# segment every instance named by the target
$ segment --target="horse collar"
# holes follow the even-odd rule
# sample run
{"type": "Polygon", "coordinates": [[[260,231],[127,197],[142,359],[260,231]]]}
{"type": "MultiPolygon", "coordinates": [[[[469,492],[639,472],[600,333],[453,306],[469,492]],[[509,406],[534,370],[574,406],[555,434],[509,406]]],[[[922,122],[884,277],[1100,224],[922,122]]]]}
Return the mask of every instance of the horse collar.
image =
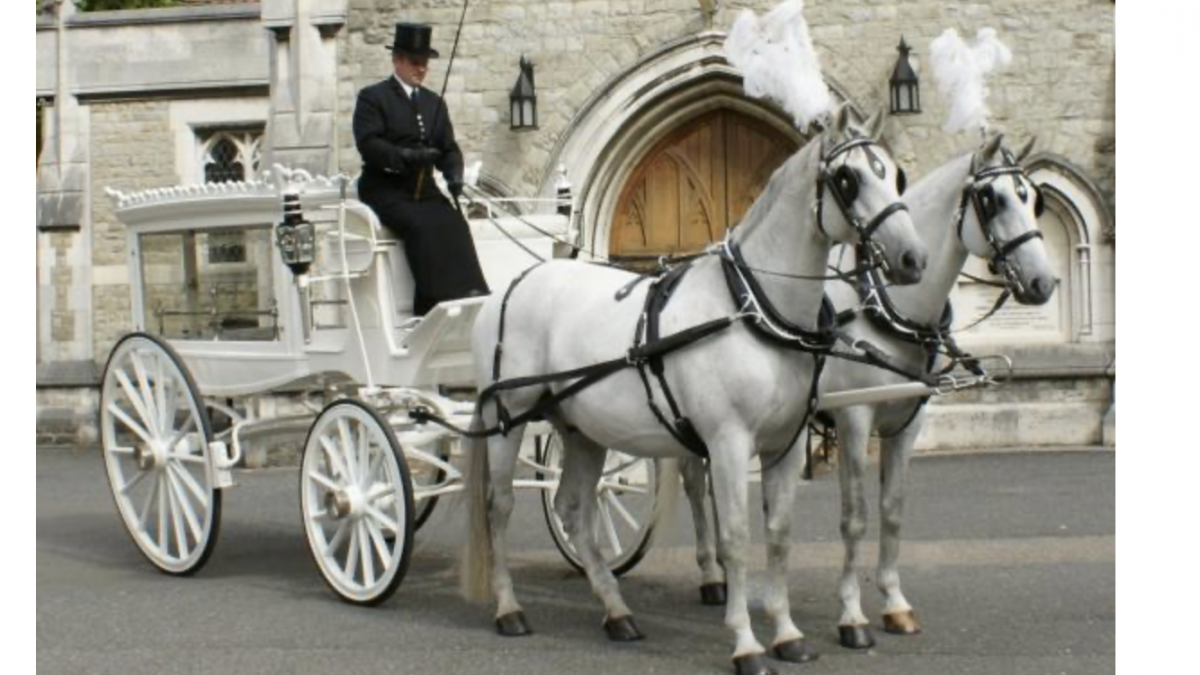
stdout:
{"type": "Polygon", "coordinates": [[[727,240],[718,248],[729,289],[738,310],[754,319],[751,323],[762,335],[773,341],[801,351],[821,352],[830,351],[835,340],[836,313],[828,297],[823,295],[816,330],[809,330],[795,324],[782,315],[772,303],[754,275],[752,269],[746,264],[736,241],[727,240]]]}

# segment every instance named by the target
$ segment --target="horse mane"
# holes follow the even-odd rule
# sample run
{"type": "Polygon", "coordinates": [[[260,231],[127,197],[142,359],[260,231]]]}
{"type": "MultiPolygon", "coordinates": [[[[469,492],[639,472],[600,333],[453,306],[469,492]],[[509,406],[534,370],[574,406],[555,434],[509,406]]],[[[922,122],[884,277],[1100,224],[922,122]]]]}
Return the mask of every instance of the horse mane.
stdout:
{"type": "Polygon", "coordinates": [[[794,173],[799,172],[810,166],[815,170],[815,164],[809,164],[809,155],[816,151],[819,146],[818,137],[814,137],[774,171],[765,188],[755,200],[751,207],[743,217],[731,230],[743,232],[742,237],[750,236],[758,224],[766,220],[771,210],[778,202],[782,191],[794,185],[806,186],[812,181],[794,180],[790,179],[794,173]]]}

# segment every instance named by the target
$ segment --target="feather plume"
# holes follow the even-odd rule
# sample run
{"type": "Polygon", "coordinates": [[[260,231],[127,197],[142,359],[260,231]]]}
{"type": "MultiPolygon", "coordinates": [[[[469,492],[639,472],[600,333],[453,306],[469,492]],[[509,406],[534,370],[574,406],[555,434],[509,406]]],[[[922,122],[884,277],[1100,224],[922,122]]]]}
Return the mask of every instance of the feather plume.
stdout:
{"type": "Polygon", "coordinates": [[[736,19],[725,41],[725,53],[730,63],[742,73],[744,90],[748,96],[774,101],[790,114],[798,127],[803,128],[832,110],[834,101],[822,75],[820,66],[803,13],[803,0],[786,0],[760,19],[749,9],[743,10],[736,19]]]}
{"type": "Polygon", "coordinates": [[[930,62],[939,92],[949,101],[949,112],[943,128],[949,133],[974,128],[987,129],[989,111],[985,103],[988,95],[987,77],[1007,67],[1012,61],[1012,51],[997,38],[995,29],[983,28],[978,31],[973,45],[969,45],[952,29],[948,29],[930,44],[930,62]]]}

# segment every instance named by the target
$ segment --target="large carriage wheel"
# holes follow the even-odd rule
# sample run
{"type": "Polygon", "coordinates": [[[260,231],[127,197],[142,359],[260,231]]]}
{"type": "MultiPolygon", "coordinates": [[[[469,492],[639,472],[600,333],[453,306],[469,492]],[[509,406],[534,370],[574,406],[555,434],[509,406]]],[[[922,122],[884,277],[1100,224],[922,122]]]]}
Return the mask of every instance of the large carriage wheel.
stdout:
{"type": "Polygon", "coordinates": [[[223,492],[216,488],[216,469],[209,444],[212,438],[211,423],[196,386],[179,356],[164,340],[147,334],[135,333],[125,337],[114,347],[105,369],[100,407],[100,422],[106,470],[114,500],[128,532],[144,556],[162,572],[177,575],[193,574],[207,562],[217,541],[223,492]]]}
{"type": "MultiPolygon", "coordinates": [[[[647,553],[652,542],[658,483],[657,463],[653,460],[635,457],[611,450],[607,454],[605,466],[597,492],[598,501],[596,531],[601,552],[613,573],[619,576],[633,569],[647,553]]],[[[546,437],[539,451],[539,463],[550,469],[551,473],[540,477],[553,479],[556,487],[542,491],[542,506],[547,525],[556,546],[567,562],[580,572],[584,571],[581,559],[568,540],[561,521],[553,508],[562,462],[562,443],[556,430],[546,437]]]]}
{"type": "Polygon", "coordinates": [[[326,407],[309,430],[301,466],[301,505],[303,521],[312,556],[327,584],[342,600],[359,605],[376,605],[388,599],[400,585],[409,565],[412,550],[414,513],[411,480],[401,447],[389,425],[372,407],[356,400],[340,400],[326,407]]]}

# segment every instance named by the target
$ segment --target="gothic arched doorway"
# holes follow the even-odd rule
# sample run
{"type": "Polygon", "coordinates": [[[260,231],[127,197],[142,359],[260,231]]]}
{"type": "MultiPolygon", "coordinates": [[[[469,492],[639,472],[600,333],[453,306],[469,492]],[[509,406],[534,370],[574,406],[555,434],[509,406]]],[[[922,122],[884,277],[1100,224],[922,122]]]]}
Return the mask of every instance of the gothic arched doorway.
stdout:
{"type": "Polygon", "coordinates": [[[723,238],[727,229],[738,223],[764,188],[775,170],[798,149],[797,141],[759,120],[731,109],[718,109],[688,121],[669,134],[644,155],[622,188],[614,213],[610,241],[610,259],[634,264],[647,263],[662,255],[697,252],[712,242],[723,238]]]}

